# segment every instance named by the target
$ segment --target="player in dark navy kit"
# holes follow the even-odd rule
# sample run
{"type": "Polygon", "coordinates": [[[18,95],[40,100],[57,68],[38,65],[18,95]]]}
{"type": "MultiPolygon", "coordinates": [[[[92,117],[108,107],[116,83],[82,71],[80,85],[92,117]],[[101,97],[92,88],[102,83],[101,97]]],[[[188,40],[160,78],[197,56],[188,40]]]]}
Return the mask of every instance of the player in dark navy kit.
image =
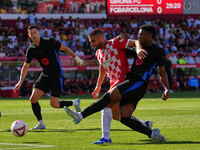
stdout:
{"type": "Polygon", "coordinates": [[[148,53],[145,59],[140,59],[136,56],[134,63],[132,65],[131,72],[128,73],[125,81],[118,85],[108,93],[107,93],[96,102],[91,105],[81,112],[75,112],[68,108],[65,109],[68,114],[73,120],[76,124],[80,122],[83,118],[85,118],[90,115],[103,109],[110,103],[120,102],[120,111],[121,115],[120,122],[134,130],[144,134],[153,139],[162,142],[168,142],[162,134],[161,136],[159,129],[154,129],[152,130],[143,125],[142,123],[135,119],[131,117],[132,114],[136,108],[138,102],[145,94],[148,84],[149,79],[153,72],[158,66],[160,72],[161,82],[165,90],[161,98],[165,101],[169,98],[169,88],[167,76],[165,70],[164,64],[166,59],[164,50],[153,44],[153,39],[156,34],[155,28],[151,25],[144,25],[140,27],[138,35],[139,41],[142,45],[144,50],[145,49],[148,53]]]}
{"type": "Polygon", "coordinates": [[[20,77],[19,81],[15,86],[15,91],[19,89],[21,86],[28,72],[29,67],[31,62],[33,58],[36,58],[42,68],[42,72],[37,80],[34,84],[32,93],[30,97],[30,101],[32,105],[32,109],[38,121],[38,124],[33,128],[31,129],[44,129],[46,128],[42,119],[41,110],[41,108],[38,102],[39,100],[45,93],[50,92],[51,96],[50,99],[51,99],[50,103],[52,107],[57,108],[62,108],[65,106],[75,106],[76,111],[80,111],[80,101],[79,99],[72,101],[59,101],[59,98],[61,94],[63,87],[63,78],[64,76],[60,61],[58,55],[59,50],[61,50],[67,53],[72,56],[77,63],[77,64],[82,65],[84,64],[84,61],[82,60],[77,56],[67,47],[60,43],[54,39],[44,39],[40,38],[40,33],[36,25],[32,25],[28,27],[28,35],[29,37],[32,41],[32,43],[28,48],[26,52],[26,59],[22,68],[20,77]]]}

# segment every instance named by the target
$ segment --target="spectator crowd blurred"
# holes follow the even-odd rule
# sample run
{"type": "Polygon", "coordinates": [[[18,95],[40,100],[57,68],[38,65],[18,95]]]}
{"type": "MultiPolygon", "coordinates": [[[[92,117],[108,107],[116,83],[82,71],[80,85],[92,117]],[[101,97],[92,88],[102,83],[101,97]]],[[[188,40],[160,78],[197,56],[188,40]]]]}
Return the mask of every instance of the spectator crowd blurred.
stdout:
{"type": "Polygon", "coordinates": [[[23,20],[18,17],[13,25],[7,25],[7,21],[0,19],[0,56],[17,56],[15,55],[23,56],[26,49],[30,42],[31,41],[27,38],[26,27],[31,24],[37,24],[40,29],[41,37],[46,38],[54,38],[70,48],[79,55],[91,55],[95,53],[90,46],[87,36],[94,28],[102,28],[105,32],[105,38],[108,40],[122,33],[129,33],[131,39],[136,39],[139,26],[143,24],[153,24],[156,26],[158,33],[155,39],[155,43],[165,50],[166,54],[169,54],[169,58],[172,64],[177,64],[178,62],[177,54],[182,53],[186,64],[199,63],[200,61],[198,52],[200,52],[200,43],[198,42],[200,38],[200,17],[195,19],[190,17],[186,18],[182,18],[179,22],[175,23],[174,24],[172,20],[166,21],[161,20],[158,18],[150,20],[145,20],[141,19],[137,20],[132,17],[132,19],[127,21],[128,20],[119,19],[115,18],[111,20],[106,19],[102,19],[98,21],[84,20],[78,19],[72,19],[72,17],[66,18],[62,17],[59,19],[48,19],[43,18],[39,19],[38,18],[34,11],[27,19],[23,20]]]}
{"type": "MultiPolygon", "coordinates": [[[[73,80],[67,79],[69,80],[65,80],[63,86],[63,90],[62,95],[75,95],[79,94],[80,95],[84,95],[88,94],[88,95],[92,93],[96,85],[97,79],[90,79],[82,80],[84,79],[73,80]]],[[[33,83],[31,82],[25,81],[22,86],[20,90],[19,95],[23,97],[24,96],[29,96],[31,93],[31,91],[33,83]]],[[[109,88],[109,80],[105,80],[102,86],[102,92],[105,93],[109,88]]]]}
{"type": "Polygon", "coordinates": [[[7,13],[16,13],[29,14],[35,11],[38,13],[63,13],[106,13],[105,10],[105,0],[0,0],[0,13],[4,14],[7,13]]]}
{"type": "MultiPolygon", "coordinates": [[[[172,19],[167,21],[159,18],[151,19],[143,19],[141,16],[138,20],[133,17],[129,20],[124,20],[126,19],[116,17],[112,19],[103,19],[96,21],[86,20],[82,20],[78,18],[72,20],[72,17],[66,18],[62,17],[59,19],[48,19],[44,18],[38,19],[36,12],[33,12],[30,17],[24,20],[19,18],[11,25],[7,25],[7,21],[0,19],[0,57],[24,56],[26,50],[30,43],[30,40],[27,38],[26,27],[31,24],[37,24],[40,29],[40,34],[42,38],[54,38],[59,41],[66,46],[71,48],[76,54],[81,56],[86,55],[94,55],[95,53],[90,45],[87,35],[95,28],[100,28],[105,31],[105,35],[106,41],[122,33],[129,33],[131,39],[136,39],[138,31],[140,25],[145,24],[151,24],[155,25],[158,33],[155,39],[155,44],[164,49],[169,59],[171,64],[200,64],[200,42],[198,42],[200,39],[200,17],[194,18],[187,16],[187,18],[182,17],[182,18],[174,23],[172,19]]],[[[175,90],[179,88],[184,90],[186,86],[185,79],[188,83],[189,76],[193,75],[196,79],[196,70],[194,73],[194,69],[184,71],[184,67],[173,71],[172,70],[171,88],[175,90]]],[[[61,51],[59,55],[64,55],[61,51]]],[[[86,86],[82,86],[80,87],[86,88],[86,86]]],[[[67,87],[66,87],[66,89],[72,89],[67,87]]]]}

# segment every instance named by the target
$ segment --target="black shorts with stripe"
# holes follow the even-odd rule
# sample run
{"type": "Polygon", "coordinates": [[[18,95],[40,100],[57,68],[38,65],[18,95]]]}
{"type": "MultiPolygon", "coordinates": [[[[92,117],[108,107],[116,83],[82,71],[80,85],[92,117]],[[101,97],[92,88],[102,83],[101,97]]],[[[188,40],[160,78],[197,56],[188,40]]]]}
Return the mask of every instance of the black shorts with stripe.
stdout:
{"type": "Polygon", "coordinates": [[[37,88],[45,92],[45,93],[50,92],[51,96],[58,97],[60,97],[61,94],[63,89],[63,78],[61,77],[57,77],[51,78],[42,74],[41,74],[34,84],[33,87],[33,88],[37,88]]]}
{"type": "Polygon", "coordinates": [[[117,86],[123,99],[120,103],[120,106],[122,106],[128,103],[133,103],[136,108],[137,104],[139,101],[145,94],[147,87],[148,83],[147,85],[143,80],[139,80],[128,78],[130,79],[127,79],[123,82],[117,86]]]}

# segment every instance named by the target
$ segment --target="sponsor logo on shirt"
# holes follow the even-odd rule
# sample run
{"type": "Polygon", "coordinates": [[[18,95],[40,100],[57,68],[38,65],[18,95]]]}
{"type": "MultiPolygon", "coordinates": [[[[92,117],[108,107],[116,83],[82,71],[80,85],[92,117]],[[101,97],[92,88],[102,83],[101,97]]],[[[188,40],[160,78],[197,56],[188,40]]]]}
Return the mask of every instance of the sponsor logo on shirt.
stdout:
{"type": "Polygon", "coordinates": [[[111,59],[107,60],[104,61],[102,65],[106,68],[109,67],[110,63],[111,65],[112,59],[112,57],[111,59]]]}
{"type": "Polygon", "coordinates": [[[42,64],[46,66],[49,64],[49,60],[47,58],[43,58],[41,61],[42,64]]]}
{"type": "Polygon", "coordinates": [[[136,65],[138,66],[142,64],[143,64],[143,60],[138,58],[136,60],[136,65]]]}

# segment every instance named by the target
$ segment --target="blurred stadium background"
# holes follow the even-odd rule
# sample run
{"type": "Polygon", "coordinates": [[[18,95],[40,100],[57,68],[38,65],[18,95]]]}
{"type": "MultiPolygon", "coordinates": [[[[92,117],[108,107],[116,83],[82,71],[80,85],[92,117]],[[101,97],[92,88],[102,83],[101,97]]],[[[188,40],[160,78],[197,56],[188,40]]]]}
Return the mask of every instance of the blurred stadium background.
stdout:
{"type": "MultiPolygon", "coordinates": [[[[154,0],[152,1],[146,0],[59,0],[0,0],[0,89],[0,97],[25,97],[30,95],[33,84],[41,69],[36,61],[32,63],[28,76],[18,94],[13,92],[13,87],[18,80],[21,67],[25,58],[24,56],[30,41],[27,36],[27,26],[31,24],[38,24],[41,32],[41,37],[46,38],[54,38],[70,48],[83,59],[88,59],[97,65],[92,66],[78,67],[73,61],[71,57],[66,56],[60,51],[60,57],[65,75],[65,81],[63,95],[87,95],[91,93],[95,86],[98,74],[98,63],[95,57],[95,53],[89,43],[87,36],[93,29],[98,27],[105,31],[105,37],[108,40],[122,33],[129,33],[131,39],[137,38],[138,27],[143,24],[153,24],[157,27],[158,34],[155,40],[156,44],[163,48],[168,56],[169,60],[166,65],[166,69],[169,77],[171,92],[184,91],[200,91],[200,41],[200,0],[154,0]]],[[[162,89],[156,72],[151,79],[149,85],[149,92],[161,92],[162,89]]],[[[109,88],[109,81],[106,79],[101,91],[104,92],[109,88]]],[[[133,58],[129,58],[129,63],[133,63],[133,58]]]]}

